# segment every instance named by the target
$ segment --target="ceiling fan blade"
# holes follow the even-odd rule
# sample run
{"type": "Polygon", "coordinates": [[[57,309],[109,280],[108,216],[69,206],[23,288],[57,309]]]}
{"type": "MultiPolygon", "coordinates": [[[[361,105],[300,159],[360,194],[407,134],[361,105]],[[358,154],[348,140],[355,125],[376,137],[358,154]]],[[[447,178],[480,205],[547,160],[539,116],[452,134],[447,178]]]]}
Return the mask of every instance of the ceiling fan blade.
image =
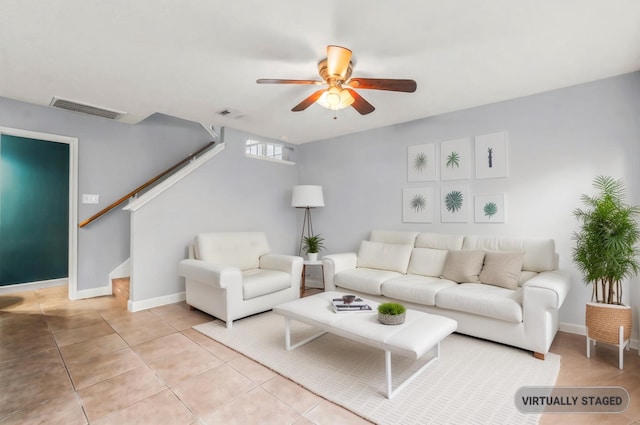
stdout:
{"type": "Polygon", "coordinates": [[[303,80],[281,79],[258,79],[255,83],[262,84],[298,84],[319,85],[324,83],[322,81],[314,80],[303,80]]]}
{"type": "Polygon", "coordinates": [[[344,47],[333,45],[329,45],[327,48],[327,70],[329,75],[340,75],[341,79],[344,80],[347,72],[352,55],[352,51],[344,47]]]}
{"type": "Polygon", "coordinates": [[[413,80],[409,79],[386,79],[364,78],[352,78],[348,83],[351,87],[361,89],[369,89],[393,91],[410,93],[415,91],[417,87],[417,83],[413,80]]]}
{"type": "Polygon", "coordinates": [[[374,111],[376,108],[363,98],[354,90],[350,88],[345,88],[351,95],[355,99],[351,106],[358,111],[361,115],[365,115],[370,113],[374,111]]]}
{"type": "Polygon", "coordinates": [[[292,111],[297,112],[302,111],[306,109],[318,100],[322,94],[327,90],[323,89],[322,89],[315,92],[306,98],[292,109],[292,111]]]}

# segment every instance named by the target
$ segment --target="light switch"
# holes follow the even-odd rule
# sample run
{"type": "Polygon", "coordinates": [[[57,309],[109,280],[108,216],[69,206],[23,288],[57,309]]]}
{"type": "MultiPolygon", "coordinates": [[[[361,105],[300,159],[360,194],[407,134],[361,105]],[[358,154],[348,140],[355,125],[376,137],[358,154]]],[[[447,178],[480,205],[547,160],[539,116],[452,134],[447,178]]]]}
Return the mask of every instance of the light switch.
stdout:
{"type": "Polygon", "coordinates": [[[83,194],[82,197],[82,203],[85,204],[98,204],[99,202],[99,195],[97,194],[83,194]]]}

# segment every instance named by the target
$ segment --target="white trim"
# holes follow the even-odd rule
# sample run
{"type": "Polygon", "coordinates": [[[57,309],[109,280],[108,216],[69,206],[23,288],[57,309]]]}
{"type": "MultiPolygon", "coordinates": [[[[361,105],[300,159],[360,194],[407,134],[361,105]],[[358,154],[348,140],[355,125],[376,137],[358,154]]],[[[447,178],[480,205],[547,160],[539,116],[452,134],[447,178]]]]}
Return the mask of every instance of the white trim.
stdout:
{"type": "Polygon", "coordinates": [[[75,298],[70,298],[73,300],[77,300],[82,299],[99,297],[104,296],[112,296],[112,290],[110,285],[106,286],[96,288],[92,288],[84,290],[77,290],[75,294],[75,298]]]}
{"type": "Polygon", "coordinates": [[[186,292],[181,292],[175,294],[167,295],[134,302],[135,301],[128,300],[128,310],[132,312],[137,312],[143,310],[184,301],[186,300],[186,292]]]}
{"type": "Polygon", "coordinates": [[[582,325],[578,325],[567,323],[560,323],[559,328],[560,331],[563,331],[569,333],[580,335],[586,335],[586,327],[582,325]]]}
{"type": "Polygon", "coordinates": [[[63,286],[67,285],[68,281],[67,277],[62,279],[54,279],[45,281],[31,282],[1,286],[0,287],[0,295],[4,295],[14,293],[26,291],[31,291],[39,289],[52,287],[63,286]]]}
{"type": "Polygon", "coordinates": [[[68,295],[70,299],[77,299],[77,250],[78,246],[77,239],[77,229],[78,225],[77,214],[78,182],[78,138],[31,131],[27,130],[4,127],[0,127],[0,134],[12,135],[12,136],[36,139],[46,141],[64,143],[69,144],[69,248],[68,281],[68,295]]]}
{"type": "Polygon", "coordinates": [[[114,269],[109,275],[109,280],[120,278],[130,277],[131,273],[130,272],[130,266],[131,260],[130,258],[126,260],[121,264],[114,269]]]}
{"type": "Polygon", "coordinates": [[[249,154],[245,154],[246,157],[249,158],[263,160],[271,162],[279,163],[289,165],[293,165],[297,164],[295,162],[279,159],[262,156],[249,154]]]}
{"type": "Polygon", "coordinates": [[[139,197],[132,200],[122,209],[133,212],[137,210],[172,186],[198,168],[203,165],[209,160],[215,156],[225,148],[225,144],[221,143],[193,160],[187,165],[164,180],[147,192],[139,197]]]}

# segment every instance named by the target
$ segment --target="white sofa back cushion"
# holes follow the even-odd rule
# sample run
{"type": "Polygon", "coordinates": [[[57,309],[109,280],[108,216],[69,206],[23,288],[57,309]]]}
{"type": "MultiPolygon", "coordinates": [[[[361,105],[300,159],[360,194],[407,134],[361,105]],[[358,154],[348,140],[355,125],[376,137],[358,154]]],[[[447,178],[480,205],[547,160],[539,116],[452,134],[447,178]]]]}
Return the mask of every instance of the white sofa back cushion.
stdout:
{"type": "Polygon", "coordinates": [[[447,257],[448,250],[425,248],[413,248],[407,272],[408,274],[435,277],[440,277],[443,272],[447,257]]]}
{"type": "Polygon", "coordinates": [[[418,234],[416,238],[415,245],[416,248],[429,248],[443,250],[459,250],[463,249],[464,235],[446,234],[424,232],[418,234]]]}
{"type": "Polygon", "coordinates": [[[533,238],[522,239],[502,237],[481,236],[469,235],[464,238],[463,250],[470,250],[505,251],[517,251],[524,252],[524,257],[522,269],[528,271],[540,272],[554,270],[558,268],[558,257],[555,251],[555,243],[553,239],[533,238]]]}
{"type": "Polygon", "coordinates": [[[413,245],[406,245],[367,241],[362,241],[357,258],[357,267],[362,268],[368,268],[395,271],[401,273],[406,274],[413,247],[413,245]]]}
{"type": "Polygon", "coordinates": [[[212,232],[197,234],[196,239],[195,248],[196,258],[209,263],[233,266],[237,267],[242,270],[246,270],[259,268],[259,258],[263,255],[267,255],[270,251],[266,236],[263,232],[212,232]]]}
{"type": "Polygon", "coordinates": [[[384,243],[393,244],[414,245],[418,232],[396,231],[374,230],[371,233],[369,240],[373,242],[380,242],[384,243]]]}

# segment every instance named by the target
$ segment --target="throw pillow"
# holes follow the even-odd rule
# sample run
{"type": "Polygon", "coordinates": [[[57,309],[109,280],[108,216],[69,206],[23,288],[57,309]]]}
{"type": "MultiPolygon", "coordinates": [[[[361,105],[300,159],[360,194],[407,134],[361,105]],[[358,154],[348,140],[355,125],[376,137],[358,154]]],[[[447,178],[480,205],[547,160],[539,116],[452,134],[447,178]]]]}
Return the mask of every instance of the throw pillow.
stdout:
{"type": "Polygon", "coordinates": [[[524,257],[524,252],[504,252],[488,251],[485,255],[484,266],[479,276],[482,283],[493,285],[510,289],[516,289],[520,278],[524,257]]]}
{"type": "Polygon", "coordinates": [[[366,241],[362,241],[358,254],[357,267],[369,268],[394,271],[401,273],[406,273],[413,245],[390,244],[386,243],[366,241]]]}
{"type": "Polygon", "coordinates": [[[483,250],[453,250],[448,252],[447,258],[445,263],[443,272],[441,277],[450,280],[460,283],[475,283],[479,282],[479,275],[482,269],[485,253],[483,250]]]}

